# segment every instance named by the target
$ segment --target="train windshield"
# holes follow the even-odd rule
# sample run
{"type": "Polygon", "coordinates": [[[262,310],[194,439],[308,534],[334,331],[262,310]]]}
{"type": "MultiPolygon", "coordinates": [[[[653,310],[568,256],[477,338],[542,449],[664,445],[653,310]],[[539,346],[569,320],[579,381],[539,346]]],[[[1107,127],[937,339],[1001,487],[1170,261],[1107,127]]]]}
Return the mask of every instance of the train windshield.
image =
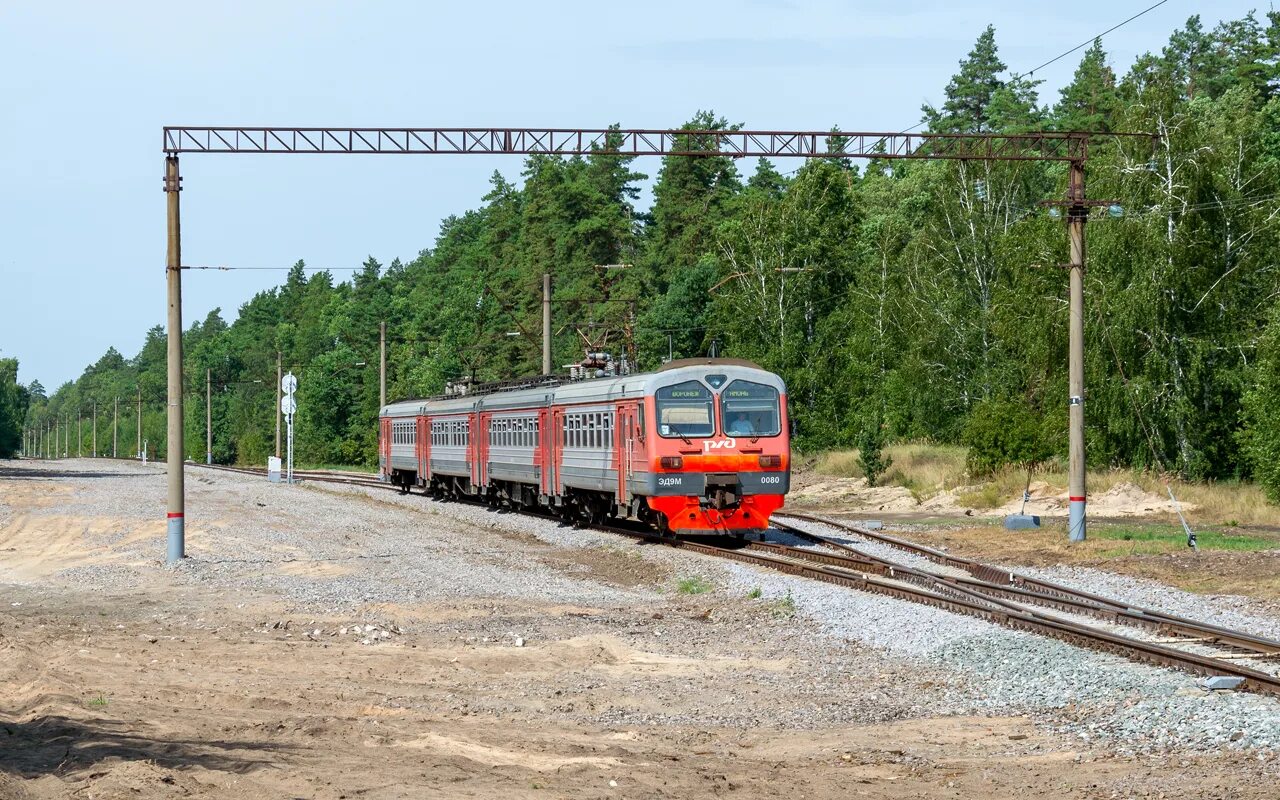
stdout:
{"type": "Polygon", "coordinates": [[[734,380],[720,395],[722,418],[726,436],[777,436],[780,432],[779,392],[773,387],[743,380],[734,380]]]}
{"type": "Polygon", "coordinates": [[[714,435],[713,403],[710,391],[700,382],[689,381],[658,389],[655,394],[659,434],[664,437],[707,437],[714,435]]]}

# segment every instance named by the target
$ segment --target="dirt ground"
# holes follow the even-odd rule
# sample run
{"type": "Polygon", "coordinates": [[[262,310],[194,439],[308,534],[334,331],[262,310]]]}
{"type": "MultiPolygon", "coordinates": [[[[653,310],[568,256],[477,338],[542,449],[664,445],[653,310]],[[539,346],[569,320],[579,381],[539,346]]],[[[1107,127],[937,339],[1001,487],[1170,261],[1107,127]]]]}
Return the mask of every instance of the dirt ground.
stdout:
{"type": "MultiPolygon", "coordinates": [[[[1244,752],[1125,757],[1047,732],[1026,719],[894,714],[859,724],[789,724],[790,679],[808,671],[814,645],[798,637],[794,656],[742,634],[744,626],[765,624],[727,597],[678,595],[663,589],[652,604],[578,605],[453,593],[395,605],[372,603],[348,613],[314,614],[284,595],[203,582],[197,574],[138,557],[131,544],[162,552],[162,508],[143,507],[137,515],[98,512],[84,502],[98,473],[40,478],[0,469],[0,661],[0,798],[235,797],[373,798],[468,797],[540,798],[695,797],[882,798],[1020,796],[1030,797],[1275,798],[1275,762],[1244,752]],[[754,726],[691,724],[708,707],[749,710],[762,721],[754,726]],[[337,631],[371,618],[396,635],[370,646],[337,631]],[[120,568],[123,580],[98,583],[76,569],[86,566],[120,568]]],[[[529,560],[542,568],[610,587],[658,586],[669,577],[606,552],[573,553],[529,541],[529,560]]],[[[238,562],[225,553],[218,574],[302,575],[318,584],[352,577],[375,563],[362,558],[262,558],[238,562]]],[[[928,691],[906,672],[888,696],[928,691]]],[[[155,471],[136,479],[160,485],[164,477],[155,471]]],[[[194,507],[207,489],[191,482],[194,507]]],[[[852,702],[832,689],[829,703],[852,702]]]]}

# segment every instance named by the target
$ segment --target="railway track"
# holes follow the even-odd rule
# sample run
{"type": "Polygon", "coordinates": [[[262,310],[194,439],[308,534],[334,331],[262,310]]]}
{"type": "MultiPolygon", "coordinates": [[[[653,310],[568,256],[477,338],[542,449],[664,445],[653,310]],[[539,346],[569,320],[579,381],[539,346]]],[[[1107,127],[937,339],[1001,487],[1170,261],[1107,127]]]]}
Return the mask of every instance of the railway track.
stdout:
{"type": "Polygon", "coordinates": [[[1241,677],[1241,688],[1280,696],[1280,641],[1194,620],[1100,596],[947,553],[912,542],[832,520],[798,513],[775,514],[772,525],[836,552],[791,548],[787,554],[802,560],[829,563],[910,584],[931,594],[905,598],[945,607],[936,597],[963,602],[968,612],[1011,627],[1039,633],[1140,661],[1171,667],[1206,676],[1241,677]],[[941,565],[942,570],[920,569],[871,554],[854,546],[788,523],[787,519],[827,525],[852,536],[898,548],[941,565]],[[1242,662],[1270,666],[1271,670],[1257,669],[1242,662]]]}
{"type": "MultiPolygon", "coordinates": [[[[723,543],[685,539],[657,533],[651,529],[619,524],[590,526],[595,529],[829,583],[928,605],[1135,660],[1209,677],[1222,676],[1241,679],[1240,689],[1280,696],[1280,674],[1253,668],[1244,662],[1274,665],[1280,672],[1280,641],[1172,615],[1038,579],[898,538],[821,517],[788,512],[774,515],[771,525],[822,548],[816,549],[765,541],[723,543]],[[789,520],[832,527],[851,537],[892,547],[936,564],[938,568],[924,569],[875,555],[853,545],[796,525],[789,520]]],[[[295,470],[294,476],[305,480],[400,491],[374,477],[323,470],[295,470]]],[[[266,474],[263,469],[197,465],[209,469],[257,475],[266,474]]]]}

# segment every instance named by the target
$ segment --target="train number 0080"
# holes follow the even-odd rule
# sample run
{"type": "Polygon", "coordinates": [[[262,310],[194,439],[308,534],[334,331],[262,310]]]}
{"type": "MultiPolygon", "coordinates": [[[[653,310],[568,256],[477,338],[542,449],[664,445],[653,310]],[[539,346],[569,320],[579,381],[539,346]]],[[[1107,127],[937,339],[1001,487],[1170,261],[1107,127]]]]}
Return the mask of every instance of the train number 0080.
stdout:
{"type": "Polygon", "coordinates": [[[759,481],[763,484],[781,484],[781,476],[774,475],[772,476],[762,476],[759,481]]]}

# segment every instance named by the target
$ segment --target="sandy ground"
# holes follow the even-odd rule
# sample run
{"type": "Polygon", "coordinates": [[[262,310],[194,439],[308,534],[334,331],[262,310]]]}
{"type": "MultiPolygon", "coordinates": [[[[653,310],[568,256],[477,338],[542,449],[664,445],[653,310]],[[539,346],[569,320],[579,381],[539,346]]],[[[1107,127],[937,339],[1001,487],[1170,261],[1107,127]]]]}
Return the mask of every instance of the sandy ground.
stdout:
{"type": "MultiPolygon", "coordinates": [[[[1010,514],[1025,513],[1050,519],[1067,517],[1069,509],[1068,491],[1056,489],[1043,481],[1033,481],[1027,488],[1029,498],[1024,507],[1020,497],[995,508],[975,508],[964,505],[963,497],[981,487],[960,487],[940,492],[920,502],[909,489],[899,486],[869,486],[864,478],[842,478],[797,472],[788,501],[793,508],[802,507],[834,513],[881,513],[891,517],[945,518],[975,516],[996,518],[1010,514]]],[[[1178,507],[1168,498],[1148,492],[1131,482],[1123,482],[1089,497],[1089,514],[1096,518],[1125,519],[1174,517],[1179,507],[1185,513],[1192,513],[1198,508],[1194,503],[1182,502],[1178,507]]]]}
{"type": "MultiPolygon", "coordinates": [[[[666,570],[596,548],[578,553],[472,526],[429,518],[421,537],[439,535],[458,559],[451,590],[427,587],[414,603],[365,602],[339,611],[279,589],[300,580],[310,590],[376,573],[385,560],[368,556],[372,532],[330,514],[317,515],[313,535],[326,544],[324,557],[293,551],[275,535],[281,511],[253,502],[232,479],[189,480],[193,565],[176,569],[163,567],[163,474],[137,465],[62,461],[41,471],[0,464],[0,798],[229,797],[249,798],[568,797],[975,797],[1017,793],[1030,797],[1275,797],[1275,762],[1248,751],[1124,757],[1046,732],[1022,718],[936,716],[949,680],[882,655],[808,635],[801,620],[761,618],[729,596],[675,594],[666,570]],[[484,587],[496,568],[511,576],[554,573],[558,582],[521,597],[484,587]],[[370,621],[389,636],[372,640],[349,629],[370,621]]],[[[379,525],[422,526],[425,513],[388,506],[379,525]]]]}

